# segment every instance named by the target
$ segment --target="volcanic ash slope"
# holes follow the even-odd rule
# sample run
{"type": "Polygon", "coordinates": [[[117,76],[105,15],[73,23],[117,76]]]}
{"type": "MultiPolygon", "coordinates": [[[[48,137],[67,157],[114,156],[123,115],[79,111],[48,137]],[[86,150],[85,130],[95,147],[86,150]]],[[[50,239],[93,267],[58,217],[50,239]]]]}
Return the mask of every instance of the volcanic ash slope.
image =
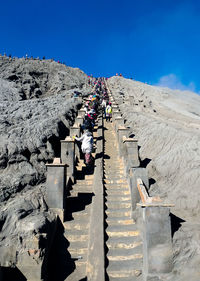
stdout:
{"type": "Polygon", "coordinates": [[[0,57],[0,171],[0,265],[12,263],[12,255],[5,250],[15,247],[18,253],[22,251],[24,246],[33,234],[48,231],[50,223],[54,223],[55,217],[49,212],[45,202],[45,189],[46,169],[45,164],[52,161],[54,157],[60,157],[60,140],[65,138],[75,118],[79,101],[70,97],[74,90],[87,94],[91,90],[87,85],[87,75],[80,70],[65,66],[52,61],[48,61],[17,59],[11,59],[4,57],[0,57]]]}
{"type": "Polygon", "coordinates": [[[174,234],[173,239],[174,261],[174,270],[173,275],[170,280],[191,280],[195,281],[200,280],[200,272],[199,268],[200,260],[200,232],[198,215],[200,210],[200,97],[192,92],[173,90],[152,86],[120,77],[113,77],[108,80],[108,84],[114,96],[119,99],[120,107],[126,119],[126,124],[136,136],[140,147],[139,154],[143,165],[147,167],[151,185],[150,188],[150,195],[158,195],[167,201],[176,204],[170,211],[178,218],[180,228],[174,234]]]}

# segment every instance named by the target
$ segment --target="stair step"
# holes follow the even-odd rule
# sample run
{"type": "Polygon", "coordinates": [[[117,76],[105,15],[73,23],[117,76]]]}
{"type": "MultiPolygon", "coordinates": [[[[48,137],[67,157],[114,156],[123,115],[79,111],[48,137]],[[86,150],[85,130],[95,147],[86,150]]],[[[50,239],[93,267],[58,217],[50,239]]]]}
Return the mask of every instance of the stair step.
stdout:
{"type": "Polygon", "coordinates": [[[111,170],[112,169],[105,170],[105,174],[108,175],[112,175],[110,176],[115,175],[116,175],[117,172],[119,175],[124,175],[124,171],[121,167],[121,169],[119,169],[115,171],[111,170]]]}
{"type": "Polygon", "coordinates": [[[106,221],[109,226],[112,225],[130,225],[135,224],[134,220],[130,218],[130,219],[126,217],[122,218],[123,217],[109,217],[111,218],[106,218],[106,221]]]}
{"type": "Polygon", "coordinates": [[[89,223],[88,219],[86,222],[86,220],[84,221],[80,219],[77,218],[77,220],[74,220],[66,222],[63,223],[65,229],[68,230],[76,230],[89,229],[89,223]]]}
{"type": "Polygon", "coordinates": [[[109,261],[121,261],[123,262],[136,259],[142,259],[143,257],[144,256],[140,253],[136,253],[138,254],[123,255],[119,255],[113,254],[115,255],[109,255],[108,253],[107,257],[109,261]]]}
{"type": "Polygon", "coordinates": [[[93,181],[91,180],[78,180],[74,186],[74,187],[77,186],[92,186],[93,185],[93,181]]]}
{"type": "Polygon", "coordinates": [[[72,257],[73,258],[79,257],[86,256],[88,252],[88,248],[68,248],[68,250],[70,254],[72,257]]]}
{"type": "Polygon", "coordinates": [[[114,276],[114,271],[115,273],[118,272],[118,274],[124,274],[125,272],[131,274],[133,274],[134,270],[141,272],[142,266],[142,259],[140,258],[133,258],[135,259],[124,261],[123,263],[121,260],[109,261],[109,266],[108,264],[107,271],[108,275],[114,276]]]}
{"type": "Polygon", "coordinates": [[[107,244],[106,244],[109,249],[112,250],[116,251],[118,248],[119,250],[124,249],[128,250],[130,249],[132,251],[141,252],[141,253],[143,252],[142,248],[142,244],[141,240],[140,242],[124,243],[118,242],[120,243],[114,243],[116,242],[110,243],[113,241],[109,242],[108,240],[107,244]]]}
{"type": "Polygon", "coordinates": [[[118,209],[127,208],[127,209],[131,208],[131,203],[122,202],[118,201],[106,201],[105,203],[109,210],[110,209],[118,209]]]}
{"type": "Polygon", "coordinates": [[[127,181],[126,179],[104,179],[104,182],[107,184],[127,184],[128,186],[127,181]]]}
{"type": "MultiPolygon", "coordinates": [[[[111,173],[114,172],[112,173],[120,171],[122,171],[123,173],[124,169],[124,165],[117,165],[109,163],[109,165],[106,161],[104,164],[104,168],[107,169],[105,170],[111,173]]],[[[114,159],[113,162],[115,162],[114,159]]]]}
{"type": "Polygon", "coordinates": [[[110,209],[105,211],[107,215],[108,219],[110,217],[129,217],[130,219],[131,215],[131,211],[123,208],[124,209],[110,209]]]}
{"type": "Polygon", "coordinates": [[[141,233],[137,230],[133,231],[115,231],[117,232],[111,231],[106,231],[107,235],[110,237],[133,237],[141,235],[139,234],[141,233]]]}
{"type": "Polygon", "coordinates": [[[131,203],[130,196],[131,195],[121,196],[117,195],[110,193],[112,194],[108,194],[106,197],[107,202],[120,202],[118,201],[126,203],[131,203]]]}
{"type": "Polygon", "coordinates": [[[106,244],[108,248],[114,247],[118,248],[116,247],[121,247],[126,248],[135,247],[139,246],[142,242],[141,243],[141,238],[138,234],[138,236],[132,237],[109,237],[108,242],[107,240],[106,244]]]}
{"type": "Polygon", "coordinates": [[[93,191],[93,187],[89,187],[79,188],[77,187],[75,188],[71,191],[70,192],[71,197],[75,197],[73,196],[77,197],[78,193],[91,193],[92,195],[93,191]]]}
{"type": "Polygon", "coordinates": [[[142,281],[142,271],[140,270],[133,270],[129,271],[110,271],[109,274],[109,281],[131,281],[135,280],[138,281],[142,281]]]}
{"type": "Polygon", "coordinates": [[[111,196],[116,195],[121,196],[119,195],[123,196],[126,195],[130,196],[130,190],[128,189],[123,190],[125,189],[123,188],[109,188],[104,191],[106,192],[108,197],[111,196]]]}
{"type": "Polygon", "coordinates": [[[126,257],[127,257],[129,260],[131,256],[135,255],[135,258],[142,258],[143,256],[143,249],[141,244],[136,247],[132,247],[132,248],[130,247],[126,249],[127,248],[109,248],[108,254],[107,255],[108,257],[111,256],[114,258],[115,256],[126,257]]]}
{"type": "Polygon", "coordinates": [[[130,190],[128,184],[124,183],[109,183],[105,184],[105,186],[107,190],[112,189],[118,190],[116,189],[123,190],[128,190],[128,191],[130,190]]]}
{"type": "Polygon", "coordinates": [[[138,231],[138,229],[137,225],[136,225],[132,223],[131,225],[111,225],[110,227],[110,225],[106,228],[106,232],[131,232],[138,231]]]}
{"type": "Polygon", "coordinates": [[[77,212],[74,212],[73,211],[72,216],[74,219],[75,220],[82,220],[80,219],[86,220],[88,219],[89,221],[90,215],[90,211],[91,207],[92,206],[88,205],[85,210],[77,212]]]}
{"type": "Polygon", "coordinates": [[[64,235],[67,240],[69,240],[69,242],[84,241],[88,241],[89,235],[87,234],[75,234],[77,235],[71,234],[66,234],[64,235]]]}
{"type": "Polygon", "coordinates": [[[125,176],[123,174],[119,174],[118,172],[118,174],[114,174],[113,172],[113,174],[109,174],[105,173],[105,179],[106,179],[110,180],[108,179],[116,180],[125,179],[125,176]]]}
{"type": "Polygon", "coordinates": [[[72,249],[87,249],[88,247],[88,241],[84,242],[86,241],[71,241],[68,247],[69,252],[71,248],[72,249]]]}
{"type": "MultiPolygon", "coordinates": [[[[76,263],[76,267],[75,269],[65,280],[65,281],[69,281],[82,280],[85,278],[86,278],[86,267],[85,265],[77,266],[77,265],[76,263]]],[[[67,265],[69,264],[66,264],[66,267],[71,267],[71,264],[67,265]]],[[[63,280],[62,278],[61,280],[63,280]]]]}

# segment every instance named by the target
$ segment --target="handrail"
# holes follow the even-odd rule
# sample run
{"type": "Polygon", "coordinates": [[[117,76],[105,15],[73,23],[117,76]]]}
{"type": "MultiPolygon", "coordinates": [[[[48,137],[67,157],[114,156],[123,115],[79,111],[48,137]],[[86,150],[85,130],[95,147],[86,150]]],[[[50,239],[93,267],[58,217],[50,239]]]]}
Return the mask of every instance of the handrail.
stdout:
{"type": "Polygon", "coordinates": [[[164,203],[162,199],[158,196],[150,197],[147,192],[145,185],[144,185],[142,180],[139,177],[137,180],[137,186],[140,196],[142,203],[137,203],[138,206],[144,206],[142,207],[149,206],[157,206],[170,207],[174,207],[175,205],[171,203],[164,203]]]}

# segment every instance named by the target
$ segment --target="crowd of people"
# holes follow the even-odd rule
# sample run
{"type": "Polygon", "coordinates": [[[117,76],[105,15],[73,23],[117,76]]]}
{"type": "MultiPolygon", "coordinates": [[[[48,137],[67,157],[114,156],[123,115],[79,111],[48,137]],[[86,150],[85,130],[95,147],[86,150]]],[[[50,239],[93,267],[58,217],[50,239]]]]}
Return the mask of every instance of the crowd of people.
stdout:
{"type": "Polygon", "coordinates": [[[83,155],[84,153],[85,163],[87,165],[92,165],[93,163],[92,153],[93,149],[93,132],[97,117],[99,113],[103,112],[103,115],[107,122],[111,122],[112,112],[112,105],[110,101],[109,102],[109,98],[105,84],[105,82],[103,78],[99,78],[97,79],[92,77],[89,81],[90,85],[94,88],[94,91],[90,94],[88,98],[85,102],[84,107],[85,114],[84,121],[81,127],[81,131],[82,133],[81,137],[74,136],[73,138],[78,142],[81,142],[81,148],[83,155]]]}

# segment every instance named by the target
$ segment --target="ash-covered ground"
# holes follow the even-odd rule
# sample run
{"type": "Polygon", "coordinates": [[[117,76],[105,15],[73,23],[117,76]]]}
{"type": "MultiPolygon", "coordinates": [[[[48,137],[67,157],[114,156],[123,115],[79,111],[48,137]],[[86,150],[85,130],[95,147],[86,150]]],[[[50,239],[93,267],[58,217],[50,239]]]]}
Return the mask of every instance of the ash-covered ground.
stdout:
{"type": "Polygon", "coordinates": [[[20,253],[26,242],[33,233],[48,232],[48,228],[50,224],[55,218],[51,213],[47,212],[47,208],[44,198],[45,192],[46,168],[45,164],[51,162],[53,158],[60,156],[60,140],[65,138],[69,131],[69,126],[73,123],[78,106],[80,106],[78,99],[71,98],[73,91],[78,91],[85,95],[91,90],[88,86],[88,77],[81,70],[48,60],[18,59],[10,59],[6,57],[0,57],[0,166],[0,250],[1,254],[0,261],[8,254],[1,247],[7,246],[8,249],[14,245],[20,253]]]}

